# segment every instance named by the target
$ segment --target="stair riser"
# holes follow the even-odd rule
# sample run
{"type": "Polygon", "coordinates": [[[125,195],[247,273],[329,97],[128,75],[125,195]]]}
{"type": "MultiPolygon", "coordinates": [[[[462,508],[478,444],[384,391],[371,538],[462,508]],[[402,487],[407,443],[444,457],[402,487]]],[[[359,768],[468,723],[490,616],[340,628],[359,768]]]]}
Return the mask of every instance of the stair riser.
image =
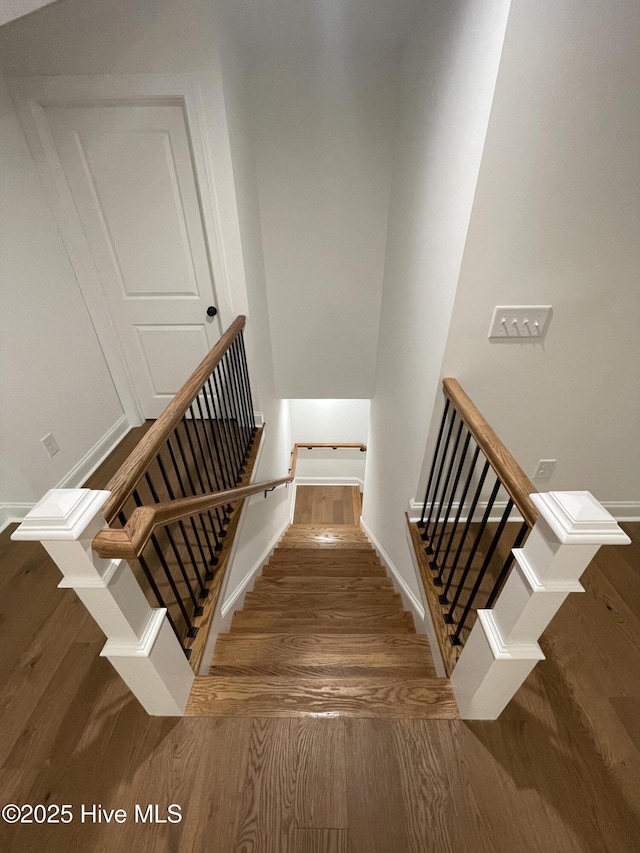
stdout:
{"type": "Polygon", "coordinates": [[[280,592],[249,592],[245,597],[243,610],[248,611],[256,609],[275,609],[292,611],[348,607],[356,613],[360,608],[381,607],[401,608],[401,601],[400,596],[389,591],[338,593],[324,592],[321,588],[323,579],[319,579],[316,591],[294,593],[280,592]]]}
{"type": "Polygon", "coordinates": [[[341,592],[348,594],[356,592],[393,591],[393,585],[390,579],[381,577],[373,577],[364,578],[360,577],[346,578],[321,576],[313,577],[293,576],[273,577],[267,577],[263,575],[257,578],[254,585],[254,592],[311,592],[316,590],[320,582],[324,592],[331,593],[337,593],[341,592]]]}
{"type": "Polygon", "coordinates": [[[262,576],[267,577],[296,576],[357,577],[374,577],[387,578],[386,571],[379,565],[366,565],[356,566],[347,564],[334,566],[310,563],[306,564],[293,563],[289,565],[281,564],[270,564],[263,569],[262,576]]]}

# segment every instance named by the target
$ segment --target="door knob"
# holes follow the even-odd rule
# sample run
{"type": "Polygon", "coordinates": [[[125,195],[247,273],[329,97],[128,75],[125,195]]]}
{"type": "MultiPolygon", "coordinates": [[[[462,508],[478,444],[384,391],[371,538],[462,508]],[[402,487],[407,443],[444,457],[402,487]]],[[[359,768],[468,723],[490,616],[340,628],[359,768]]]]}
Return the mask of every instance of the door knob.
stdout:
{"type": "Polygon", "coordinates": [[[217,308],[214,306],[210,306],[207,308],[207,312],[206,312],[209,317],[213,317],[216,316],[217,312],[217,308]]]}

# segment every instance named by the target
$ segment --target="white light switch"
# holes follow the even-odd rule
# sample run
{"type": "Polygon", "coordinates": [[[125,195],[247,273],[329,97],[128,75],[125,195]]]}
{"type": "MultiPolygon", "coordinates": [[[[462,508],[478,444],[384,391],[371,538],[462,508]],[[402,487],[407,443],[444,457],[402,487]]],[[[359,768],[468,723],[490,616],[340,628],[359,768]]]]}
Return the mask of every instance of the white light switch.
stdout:
{"type": "Polygon", "coordinates": [[[497,306],[494,311],[488,336],[490,340],[529,341],[543,338],[548,327],[552,312],[552,306],[548,305],[540,306],[497,306]]]}

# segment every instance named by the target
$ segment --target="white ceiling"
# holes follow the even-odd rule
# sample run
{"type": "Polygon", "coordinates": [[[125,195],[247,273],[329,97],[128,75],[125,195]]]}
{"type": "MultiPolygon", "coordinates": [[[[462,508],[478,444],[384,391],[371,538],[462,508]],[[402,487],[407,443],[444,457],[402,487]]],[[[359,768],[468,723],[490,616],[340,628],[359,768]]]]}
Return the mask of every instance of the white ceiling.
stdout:
{"type": "Polygon", "coordinates": [[[279,45],[298,46],[322,45],[330,48],[338,43],[342,46],[392,48],[405,42],[411,30],[419,9],[424,5],[424,0],[217,0],[216,5],[232,34],[241,44],[255,49],[268,50],[279,45]]]}
{"type": "Polygon", "coordinates": [[[10,21],[28,14],[44,6],[54,2],[54,0],[0,0],[0,25],[6,24],[10,21]]]}

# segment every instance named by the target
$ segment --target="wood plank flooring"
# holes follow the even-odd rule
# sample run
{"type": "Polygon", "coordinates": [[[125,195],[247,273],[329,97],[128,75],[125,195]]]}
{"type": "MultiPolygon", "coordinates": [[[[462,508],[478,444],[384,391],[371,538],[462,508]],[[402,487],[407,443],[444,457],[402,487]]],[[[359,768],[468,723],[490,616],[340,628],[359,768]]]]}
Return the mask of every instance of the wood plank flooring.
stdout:
{"type": "Polygon", "coordinates": [[[148,718],[107,662],[97,655],[105,639],[70,590],[56,590],[60,575],[39,544],[9,542],[9,530],[0,535],[0,676],[0,787],[2,803],[71,803],[76,817],[70,825],[0,825],[0,849],[5,853],[119,853],[129,850],[144,853],[514,853],[637,853],[640,831],[640,525],[624,525],[635,544],[626,548],[604,547],[586,572],[584,594],[570,596],[541,640],[548,660],[541,662],[497,723],[471,723],[455,720],[332,718],[148,718]],[[139,824],[133,818],[135,803],[180,804],[184,818],[179,824],[139,824]],[[125,808],[130,818],[122,825],[80,822],[82,803],[125,808]]]}

